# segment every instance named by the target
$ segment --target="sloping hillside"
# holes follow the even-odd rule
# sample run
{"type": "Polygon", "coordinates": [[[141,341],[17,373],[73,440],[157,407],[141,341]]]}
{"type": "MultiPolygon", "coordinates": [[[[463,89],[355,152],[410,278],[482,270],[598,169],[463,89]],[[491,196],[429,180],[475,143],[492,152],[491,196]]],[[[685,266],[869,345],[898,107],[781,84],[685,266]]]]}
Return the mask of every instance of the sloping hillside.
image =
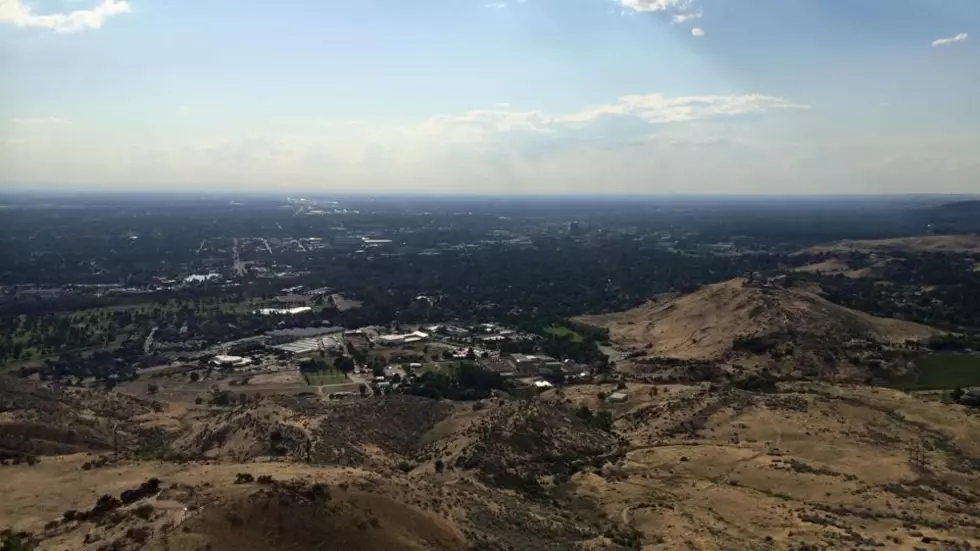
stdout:
{"type": "Polygon", "coordinates": [[[844,253],[853,251],[860,252],[875,252],[884,253],[898,251],[964,253],[980,253],[980,235],[925,235],[919,236],[873,240],[846,240],[815,246],[799,251],[799,254],[844,253]]]}
{"type": "Polygon", "coordinates": [[[114,393],[108,393],[87,389],[55,386],[11,377],[0,377],[0,459],[17,460],[21,457],[73,453],[84,451],[111,450],[115,447],[130,448],[138,443],[141,427],[139,421],[158,413],[164,409],[162,404],[114,393]]]}
{"type": "Polygon", "coordinates": [[[242,408],[213,427],[233,426],[216,461],[113,460],[88,469],[92,454],[44,456],[39,463],[0,466],[0,527],[23,532],[42,549],[169,549],[173,550],[330,549],[554,550],[715,549],[976,548],[980,543],[980,499],[978,417],[964,407],[925,401],[890,389],[798,382],[777,384],[770,392],[758,393],[717,385],[576,385],[550,391],[536,400],[495,399],[467,405],[413,399],[368,399],[350,408],[280,397],[242,408]],[[237,463],[230,454],[229,442],[261,442],[269,429],[322,427],[333,426],[336,440],[320,440],[315,431],[305,432],[314,449],[351,439],[350,448],[406,459],[406,468],[391,469],[370,459],[359,466],[311,464],[291,451],[275,460],[259,457],[237,463]],[[610,414],[611,433],[575,413],[587,409],[610,414]],[[630,399],[613,405],[600,397],[621,389],[630,399]],[[132,495],[155,479],[152,491],[132,495]]]}
{"type": "Polygon", "coordinates": [[[349,492],[323,485],[293,483],[272,485],[245,496],[237,496],[220,508],[211,508],[188,522],[183,533],[176,538],[175,545],[161,545],[160,548],[199,549],[202,540],[208,542],[211,549],[243,550],[318,549],[328,548],[369,551],[384,549],[459,551],[466,549],[464,539],[452,521],[384,496],[365,492],[349,492]]]}
{"type": "Polygon", "coordinates": [[[195,425],[192,430],[181,435],[173,444],[174,453],[179,456],[213,458],[228,461],[246,461],[261,457],[278,457],[324,465],[392,465],[413,449],[416,441],[427,431],[449,414],[454,408],[448,403],[411,396],[396,395],[377,400],[332,403],[310,398],[275,396],[247,407],[229,410],[195,425]]]}
{"type": "Polygon", "coordinates": [[[893,319],[880,318],[833,304],[819,296],[815,289],[800,287],[785,288],[780,286],[756,283],[740,278],[705,287],[693,293],[662,302],[656,301],[622,313],[582,317],[580,321],[608,328],[615,342],[642,351],[646,355],[685,359],[720,359],[733,350],[738,341],[775,335],[795,335],[818,341],[844,342],[851,339],[866,339],[881,342],[902,342],[908,339],[922,339],[938,333],[934,328],[893,319]]]}
{"type": "Polygon", "coordinates": [[[420,468],[410,473],[376,472],[360,468],[314,466],[294,461],[222,462],[214,463],[143,461],[117,461],[95,469],[83,470],[86,454],[43,459],[38,465],[7,466],[0,480],[0,528],[23,532],[42,549],[130,550],[149,549],[193,551],[208,549],[216,551],[286,549],[295,550],[358,549],[367,551],[484,549],[488,550],[537,549],[548,551],[625,551],[631,533],[584,500],[564,507],[552,499],[529,498],[525,493],[495,488],[450,467],[443,473],[420,468]],[[110,499],[151,479],[158,479],[158,490],[126,506],[110,499]],[[100,514],[90,513],[102,503],[100,514]]]}
{"type": "MultiPolygon", "coordinates": [[[[621,406],[615,429],[631,442],[624,460],[599,472],[584,472],[572,478],[577,492],[601,503],[609,515],[640,531],[646,549],[903,549],[976,549],[980,539],[980,476],[980,447],[969,433],[979,428],[977,417],[959,407],[925,401],[888,389],[803,383],[781,385],[777,393],[765,394],[713,389],[708,385],[679,387],[629,385],[630,402],[621,406]]],[[[595,390],[581,387],[564,392],[573,404],[591,404],[595,390]]]]}
{"type": "Polygon", "coordinates": [[[621,444],[614,435],[576,416],[570,408],[540,401],[515,400],[511,401],[492,401],[480,404],[483,408],[476,412],[462,411],[435,428],[428,436],[426,445],[415,455],[419,458],[440,460],[444,465],[475,473],[480,480],[499,486],[536,492],[538,478],[545,476],[566,477],[574,472],[612,460],[621,452],[621,444]]]}

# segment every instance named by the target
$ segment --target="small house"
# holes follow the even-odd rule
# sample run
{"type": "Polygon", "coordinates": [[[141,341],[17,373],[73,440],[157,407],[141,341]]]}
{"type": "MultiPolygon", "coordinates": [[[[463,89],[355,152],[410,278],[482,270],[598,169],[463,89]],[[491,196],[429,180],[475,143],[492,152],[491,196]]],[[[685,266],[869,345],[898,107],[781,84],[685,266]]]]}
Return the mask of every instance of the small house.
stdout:
{"type": "Polygon", "coordinates": [[[628,399],[627,393],[620,391],[618,391],[611,394],[607,397],[607,401],[613,403],[625,403],[628,399]]]}

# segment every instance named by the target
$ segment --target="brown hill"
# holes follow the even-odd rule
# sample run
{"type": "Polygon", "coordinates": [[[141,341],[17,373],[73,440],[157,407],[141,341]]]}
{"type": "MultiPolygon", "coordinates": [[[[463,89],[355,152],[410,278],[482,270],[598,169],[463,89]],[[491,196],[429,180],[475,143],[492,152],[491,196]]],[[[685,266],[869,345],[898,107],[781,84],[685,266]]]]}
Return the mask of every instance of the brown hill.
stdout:
{"type": "Polygon", "coordinates": [[[15,460],[19,457],[74,453],[86,451],[112,450],[116,446],[127,449],[137,446],[142,428],[140,420],[163,411],[164,406],[160,403],[132,398],[124,395],[81,388],[64,387],[11,377],[0,377],[0,459],[15,460]]]}
{"type": "MultiPolygon", "coordinates": [[[[123,459],[89,469],[90,454],[46,456],[38,464],[0,465],[0,529],[25,530],[44,549],[171,549],[177,551],[251,549],[435,549],[540,550],[709,549],[977,548],[980,531],[980,445],[973,436],[980,428],[978,418],[963,408],[884,389],[811,383],[782,383],[770,393],[755,393],[714,385],[630,385],[622,390],[630,397],[625,404],[607,404],[598,395],[616,390],[616,385],[579,385],[549,392],[536,400],[488,400],[475,405],[428,401],[412,398],[368,399],[338,408],[324,401],[277,398],[233,410],[213,427],[234,426],[215,460],[170,461],[123,459]],[[238,430],[255,440],[281,425],[298,427],[319,446],[350,444],[367,458],[358,466],[311,465],[292,451],[273,460],[260,454],[240,462],[230,454],[238,430]],[[161,491],[88,517],[103,494],[121,497],[156,477],[161,491]],[[615,435],[604,431],[574,414],[582,406],[611,413],[615,435]],[[320,440],[315,429],[331,418],[335,440],[320,440]],[[394,458],[405,458],[407,469],[387,467],[394,458]],[[260,420],[270,425],[252,430],[260,420]]],[[[179,419],[192,432],[211,415],[225,415],[203,409],[179,419]]]]}
{"type": "Polygon", "coordinates": [[[262,457],[286,458],[313,464],[391,467],[414,449],[416,442],[432,427],[452,412],[453,407],[450,403],[411,396],[396,395],[374,400],[361,400],[349,402],[328,402],[312,397],[273,396],[254,404],[226,411],[195,424],[175,439],[171,448],[174,456],[207,458],[229,461],[247,461],[262,457]]]}
{"type": "Polygon", "coordinates": [[[799,251],[800,254],[840,253],[853,251],[860,252],[877,252],[884,253],[898,251],[933,252],[966,253],[980,253],[980,235],[926,235],[909,237],[872,240],[845,240],[827,244],[815,246],[799,251]]]}
{"type": "Polygon", "coordinates": [[[297,549],[341,549],[355,551],[370,551],[386,549],[453,551],[466,549],[464,538],[452,521],[385,496],[372,493],[342,490],[336,487],[299,483],[278,483],[243,496],[237,496],[220,507],[209,508],[186,523],[181,534],[165,547],[171,549],[192,551],[206,545],[208,549],[254,551],[297,549]]]}
{"type": "Polygon", "coordinates": [[[624,551],[630,533],[599,511],[591,501],[582,500],[562,506],[557,500],[488,486],[451,467],[441,474],[429,469],[409,473],[393,472],[378,473],[362,469],[312,466],[297,462],[199,463],[148,461],[120,461],[82,472],[85,455],[45,458],[37,465],[6,466],[0,484],[5,499],[0,504],[0,527],[25,532],[44,549],[170,549],[174,550],[355,549],[383,551],[394,549],[515,549],[624,551]],[[113,505],[103,514],[80,519],[78,512],[92,511],[102,495],[116,496],[152,478],[160,479],[160,492],[127,505],[113,505]]]}
{"type": "Polygon", "coordinates": [[[921,339],[940,333],[935,329],[918,324],[873,316],[833,304],[821,297],[814,288],[797,286],[790,287],[752,282],[742,278],[704,287],[699,291],[664,301],[655,301],[622,313],[582,317],[580,321],[608,328],[614,341],[638,351],[641,355],[693,360],[722,360],[744,355],[743,351],[754,352],[769,351],[781,342],[800,348],[815,349],[858,339],[887,343],[901,343],[908,339],[921,339]]]}
{"type": "Polygon", "coordinates": [[[822,260],[796,268],[795,271],[824,275],[842,275],[846,277],[854,279],[859,278],[872,278],[881,277],[888,265],[893,260],[888,258],[877,259],[872,262],[865,263],[858,267],[853,267],[843,260],[839,258],[831,258],[822,260]]]}
{"type": "MultiPolygon", "coordinates": [[[[980,475],[980,446],[970,433],[980,429],[978,418],[961,407],[925,400],[894,390],[797,382],[780,385],[776,393],[762,394],[703,386],[628,385],[629,403],[617,406],[615,428],[631,443],[624,459],[597,472],[583,472],[571,478],[575,493],[596,500],[608,514],[640,532],[645,549],[747,549],[976,549],[980,541],[980,475]]],[[[566,388],[561,399],[592,406],[597,387],[566,388]]]]}
{"type": "Polygon", "coordinates": [[[546,476],[562,478],[590,466],[598,466],[617,457],[621,450],[620,442],[614,435],[577,417],[570,408],[534,400],[496,401],[477,404],[483,407],[476,412],[463,410],[445,421],[427,435],[425,445],[414,456],[420,459],[441,461],[445,465],[459,469],[473,471],[479,479],[497,486],[535,492],[539,492],[538,479],[546,476]]]}

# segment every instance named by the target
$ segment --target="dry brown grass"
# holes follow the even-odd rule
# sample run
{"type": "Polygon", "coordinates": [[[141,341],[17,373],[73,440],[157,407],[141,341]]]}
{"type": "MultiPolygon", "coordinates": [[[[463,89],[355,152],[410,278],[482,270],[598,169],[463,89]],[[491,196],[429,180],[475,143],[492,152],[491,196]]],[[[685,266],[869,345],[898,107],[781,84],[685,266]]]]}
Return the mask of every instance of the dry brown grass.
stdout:
{"type": "Polygon", "coordinates": [[[122,458],[97,468],[83,469],[95,454],[44,456],[38,465],[0,466],[0,526],[29,531],[42,540],[40,549],[205,549],[469,549],[614,550],[636,541],[645,549],[799,549],[803,544],[831,550],[878,546],[885,549],[952,548],[980,545],[980,418],[963,408],[884,389],[802,382],[780,384],[778,392],[762,395],[716,385],[659,385],[627,383],[628,402],[613,405],[598,399],[617,385],[581,385],[545,393],[539,401],[487,400],[477,407],[407,399],[343,405],[278,396],[225,414],[181,407],[143,413],[133,421],[159,427],[207,445],[198,449],[198,459],[180,462],[122,458]],[[119,495],[154,477],[162,481],[163,493],[118,510],[102,522],[58,522],[66,510],[89,510],[101,494],[119,495]],[[275,461],[254,452],[237,455],[288,425],[309,440],[275,461]],[[582,406],[614,413],[614,436],[584,425],[571,413],[582,406]],[[273,483],[234,484],[237,473],[271,477],[273,483]],[[513,489],[498,487],[494,480],[504,472],[521,478],[513,489]],[[408,473],[394,467],[397,461],[409,461],[408,473]],[[314,484],[322,484],[326,494],[313,494],[314,484]],[[436,459],[444,460],[444,472],[434,469],[436,459]]]}
{"type": "Polygon", "coordinates": [[[614,341],[649,355],[685,359],[718,359],[731,350],[734,338],[790,332],[815,337],[842,337],[858,336],[886,342],[901,342],[907,339],[921,339],[939,332],[923,325],[892,319],[880,318],[833,304],[806,288],[758,287],[741,278],[705,287],[698,291],[672,300],[656,301],[622,313],[581,317],[580,321],[608,328],[614,341]]]}
{"type": "MultiPolygon", "coordinates": [[[[595,474],[580,474],[573,478],[577,491],[603,504],[608,515],[617,515],[644,534],[644,542],[657,549],[708,549],[795,548],[806,543],[829,549],[851,548],[874,543],[889,549],[912,549],[923,544],[923,538],[980,545],[980,476],[976,476],[980,445],[967,434],[980,428],[980,420],[957,407],[924,402],[895,391],[814,384],[787,386],[777,395],[756,395],[727,390],[715,395],[701,387],[650,396],[639,387],[631,388],[630,409],[618,417],[617,429],[628,437],[633,447],[622,462],[595,474]],[[926,446],[924,469],[910,465],[911,449],[926,446]],[[690,430],[676,434],[671,429],[687,418],[690,430]]],[[[574,401],[590,399],[584,392],[565,394],[574,401]]]]}
{"type": "Polygon", "coordinates": [[[865,252],[881,252],[904,251],[930,252],[969,253],[980,253],[980,235],[928,235],[899,238],[895,238],[875,240],[847,240],[810,247],[801,251],[800,254],[834,253],[854,251],[865,252]]]}
{"type": "Polygon", "coordinates": [[[889,263],[890,259],[883,259],[877,260],[869,265],[858,269],[851,268],[842,260],[835,257],[803,266],[796,269],[796,271],[805,272],[823,275],[842,275],[851,279],[877,277],[882,273],[882,269],[889,263]]]}
{"type": "Polygon", "coordinates": [[[385,496],[362,492],[340,490],[336,486],[328,487],[323,497],[308,496],[309,486],[278,486],[266,489],[241,488],[236,495],[230,493],[221,507],[212,507],[192,519],[164,545],[155,547],[191,551],[207,545],[216,550],[341,549],[356,551],[378,551],[390,549],[449,551],[465,549],[464,539],[453,522],[385,496]]]}

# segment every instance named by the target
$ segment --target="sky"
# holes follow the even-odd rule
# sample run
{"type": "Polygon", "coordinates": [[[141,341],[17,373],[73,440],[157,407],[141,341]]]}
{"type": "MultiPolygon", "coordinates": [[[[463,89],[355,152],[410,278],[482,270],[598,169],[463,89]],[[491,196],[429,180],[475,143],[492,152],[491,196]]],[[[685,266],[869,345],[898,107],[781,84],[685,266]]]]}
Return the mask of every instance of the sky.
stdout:
{"type": "Polygon", "coordinates": [[[361,193],[556,194],[705,194],[980,193],[980,0],[5,0],[0,2],[0,187],[60,187],[84,189],[298,191],[361,193]]]}

